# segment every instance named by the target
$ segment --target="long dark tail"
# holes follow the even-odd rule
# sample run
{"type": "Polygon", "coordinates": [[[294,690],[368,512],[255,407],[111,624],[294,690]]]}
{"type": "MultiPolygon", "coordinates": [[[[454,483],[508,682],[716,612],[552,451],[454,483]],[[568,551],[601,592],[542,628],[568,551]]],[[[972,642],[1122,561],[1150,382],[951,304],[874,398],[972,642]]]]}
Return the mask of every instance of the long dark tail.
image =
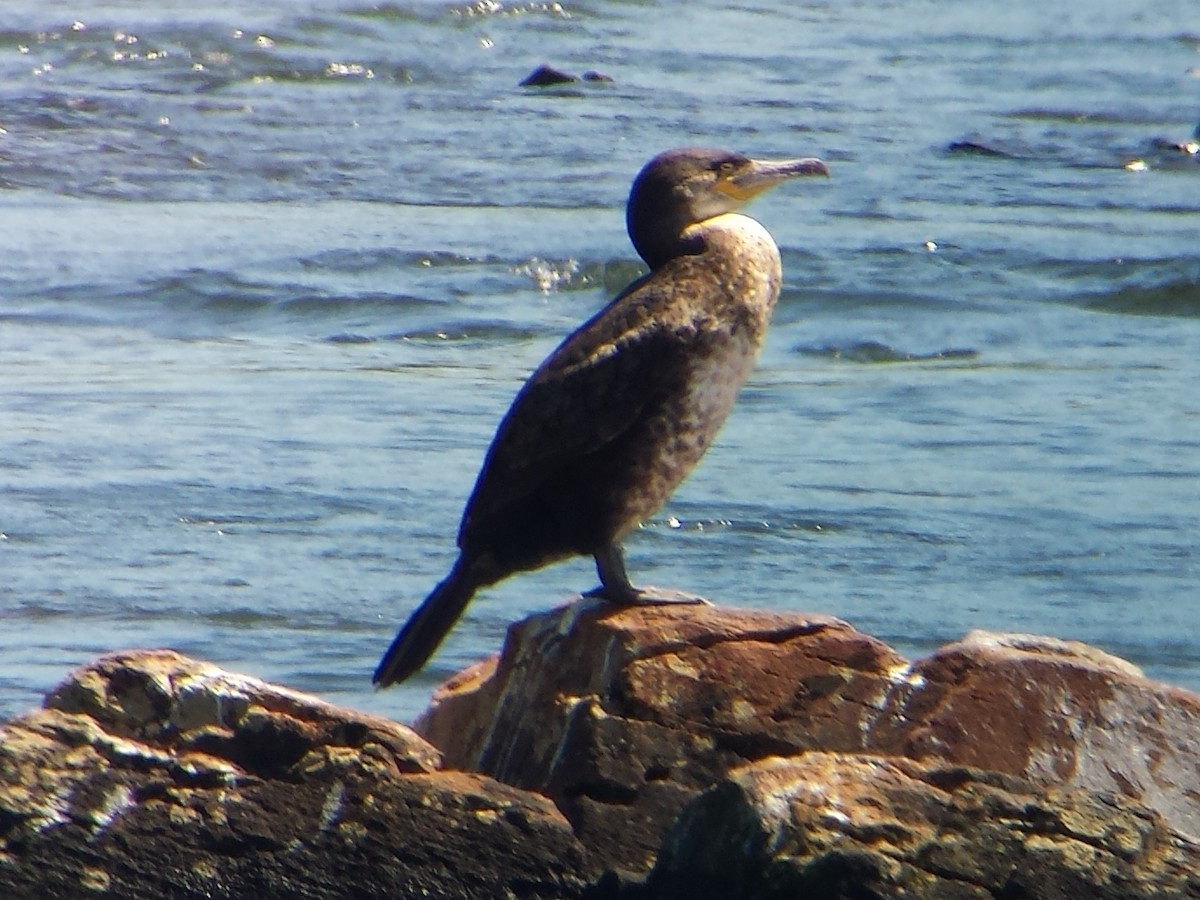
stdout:
{"type": "Polygon", "coordinates": [[[439,583],[401,629],[380,662],[373,676],[373,683],[381,688],[402,682],[419,670],[434,653],[460,616],[482,582],[461,557],[445,580],[439,583]]]}

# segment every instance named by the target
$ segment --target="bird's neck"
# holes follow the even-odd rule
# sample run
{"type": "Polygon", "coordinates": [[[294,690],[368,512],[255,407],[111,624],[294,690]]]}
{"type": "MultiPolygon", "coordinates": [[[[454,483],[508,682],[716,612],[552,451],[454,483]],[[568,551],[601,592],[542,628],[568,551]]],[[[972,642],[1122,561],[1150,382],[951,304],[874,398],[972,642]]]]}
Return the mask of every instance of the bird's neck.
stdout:
{"type": "Polygon", "coordinates": [[[627,229],[635,249],[652,270],[656,270],[673,258],[700,253],[704,247],[696,242],[693,230],[697,224],[718,218],[732,205],[726,197],[706,204],[695,198],[683,203],[677,196],[671,196],[662,185],[644,185],[638,182],[632,191],[626,215],[627,229]]]}
{"type": "Polygon", "coordinates": [[[691,225],[684,229],[679,237],[679,244],[691,247],[691,254],[702,254],[732,269],[749,268],[771,270],[780,269],[779,251],[770,233],[757,220],[739,213],[726,213],[691,225]]]}
{"type": "Polygon", "coordinates": [[[630,238],[637,252],[652,270],[657,270],[673,258],[698,253],[703,247],[694,240],[685,239],[683,233],[687,227],[687,222],[668,222],[658,224],[656,228],[638,227],[631,222],[629,230],[630,238]]]}

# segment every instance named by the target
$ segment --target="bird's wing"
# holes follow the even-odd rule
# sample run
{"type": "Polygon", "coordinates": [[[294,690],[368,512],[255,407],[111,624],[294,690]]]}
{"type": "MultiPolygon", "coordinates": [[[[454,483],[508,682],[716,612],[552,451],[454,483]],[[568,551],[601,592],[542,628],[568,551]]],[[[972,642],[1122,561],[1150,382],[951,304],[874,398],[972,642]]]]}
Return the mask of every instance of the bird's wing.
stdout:
{"type": "Polygon", "coordinates": [[[534,491],[562,465],[595,451],[624,433],[665,394],[680,388],[663,377],[664,372],[680,371],[683,358],[704,338],[693,319],[665,316],[664,309],[679,309],[678,296],[688,279],[669,278],[663,269],[635,283],[569,337],[531,375],[500,424],[467,507],[460,532],[460,541],[471,523],[534,491]]]}

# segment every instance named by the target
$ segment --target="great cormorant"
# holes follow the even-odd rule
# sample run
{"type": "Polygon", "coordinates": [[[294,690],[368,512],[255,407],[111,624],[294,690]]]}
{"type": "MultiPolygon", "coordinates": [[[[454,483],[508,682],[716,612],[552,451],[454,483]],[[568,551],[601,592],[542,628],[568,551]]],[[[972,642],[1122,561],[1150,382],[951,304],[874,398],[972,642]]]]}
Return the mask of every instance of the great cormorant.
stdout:
{"type": "Polygon", "coordinates": [[[380,662],[372,681],[382,687],[405,680],[428,661],[478,588],[573,555],[593,555],[602,584],[596,592],[615,604],[653,602],[655,594],[632,586],[627,576],[619,541],[641,521],[655,513],[702,456],[726,418],[758,354],[781,286],[781,258],[772,237],[757,221],[734,212],[758,194],[792,177],[829,174],[819,158],[759,162],[735,153],[704,149],[675,149],[656,156],[635,177],[627,207],[627,229],[634,247],[651,269],[570,336],[532,373],[500,424],[464,513],[457,540],[461,552],[451,571],[408,620],[380,662]]]}

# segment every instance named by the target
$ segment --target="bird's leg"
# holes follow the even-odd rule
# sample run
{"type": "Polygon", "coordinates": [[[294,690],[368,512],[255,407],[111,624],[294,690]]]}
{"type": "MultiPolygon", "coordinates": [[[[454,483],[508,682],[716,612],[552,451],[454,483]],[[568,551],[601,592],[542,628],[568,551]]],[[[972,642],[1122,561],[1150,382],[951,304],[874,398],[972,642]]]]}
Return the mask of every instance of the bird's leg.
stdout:
{"type": "Polygon", "coordinates": [[[633,605],[638,603],[641,592],[630,583],[626,570],[622,551],[619,545],[614,542],[601,548],[593,554],[602,586],[589,593],[592,595],[603,596],[611,602],[620,605],[633,605]]]}
{"type": "Polygon", "coordinates": [[[646,605],[676,603],[686,603],[711,605],[703,598],[677,591],[652,587],[638,588],[631,584],[626,572],[622,550],[615,541],[595,551],[594,557],[601,582],[601,586],[588,592],[585,596],[600,596],[617,605],[646,605]]]}

